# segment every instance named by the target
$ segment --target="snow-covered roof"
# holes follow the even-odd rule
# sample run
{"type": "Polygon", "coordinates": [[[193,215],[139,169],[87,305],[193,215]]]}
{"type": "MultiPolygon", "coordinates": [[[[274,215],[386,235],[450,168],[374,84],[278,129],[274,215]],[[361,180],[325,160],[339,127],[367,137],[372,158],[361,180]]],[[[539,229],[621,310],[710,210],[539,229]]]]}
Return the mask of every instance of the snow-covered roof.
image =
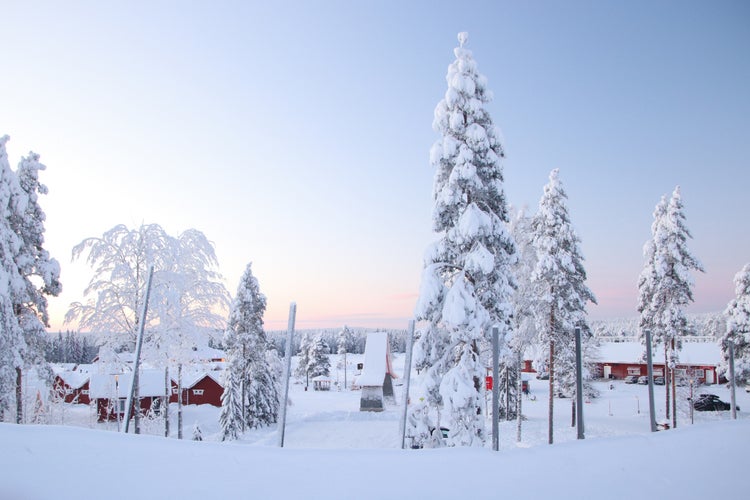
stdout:
{"type": "MultiPolygon", "coordinates": [[[[132,372],[110,374],[92,373],[89,386],[89,396],[92,398],[120,398],[127,397],[132,385],[132,372]]],[[[163,370],[141,370],[139,376],[139,395],[143,397],[165,396],[165,376],[163,370]]]]}
{"type": "MultiPolygon", "coordinates": [[[[633,341],[631,342],[601,342],[596,358],[598,362],[609,363],[641,363],[644,357],[645,347],[639,342],[633,341]]],[[[679,352],[679,364],[706,365],[717,365],[722,358],[720,346],[715,342],[700,342],[684,341],[679,352]]],[[[664,349],[661,345],[652,350],[652,356],[654,363],[664,362],[664,349]]]]}
{"type": "Polygon", "coordinates": [[[326,382],[333,382],[333,380],[331,377],[324,375],[320,375],[318,376],[317,376],[312,379],[313,381],[326,382]]]}
{"type": "Polygon", "coordinates": [[[68,386],[73,389],[77,389],[81,387],[88,381],[90,376],[89,373],[77,371],[62,371],[55,374],[68,386]]]}
{"type": "Polygon", "coordinates": [[[357,379],[358,386],[382,386],[384,382],[386,373],[392,373],[390,362],[390,355],[388,343],[388,336],[387,332],[371,332],[367,334],[364,363],[362,374],[357,379]]]}
{"type": "MultiPolygon", "coordinates": [[[[222,381],[223,375],[223,371],[215,370],[210,370],[205,367],[197,367],[183,368],[181,376],[182,376],[182,387],[186,389],[192,388],[196,384],[205,377],[208,376],[221,386],[225,386],[222,381]]],[[[176,379],[176,371],[171,371],[170,373],[173,379],[176,379]]]]}

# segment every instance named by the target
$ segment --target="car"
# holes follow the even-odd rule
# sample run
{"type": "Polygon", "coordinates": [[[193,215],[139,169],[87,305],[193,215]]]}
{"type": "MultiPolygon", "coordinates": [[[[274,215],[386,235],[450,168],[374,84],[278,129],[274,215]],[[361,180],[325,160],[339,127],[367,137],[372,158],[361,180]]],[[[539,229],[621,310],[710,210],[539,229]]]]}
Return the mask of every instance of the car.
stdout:
{"type": "Polygon", "coordinates": [[[665,378],[662,376],[657,376],[659,377],[654,377],[654,384],[657,385],[665,385],[665,378]]]}
{"type": "Polygon", "coordinates": [[[624,378],[624,382],[627,384],[634,384],[638,382],[638,380],[639,376],[635,375],[629,375],[624,378]]]}
{"type": "MultiPolygon", "coordinates": [[[[700,395],[692,402],[693,408],[697,411],[726,411],[731,409],[730,403],[724,402],[717,396],[713,394],[705,393],[700,395]]],[[[739,411],[739,407],[735,408],[739,411]]]]}
{"type": "Polygon", "coordinates": [[[641,385],[648,385],[648,376],[640,376],[638,379],[637,383],[641,385]]]}

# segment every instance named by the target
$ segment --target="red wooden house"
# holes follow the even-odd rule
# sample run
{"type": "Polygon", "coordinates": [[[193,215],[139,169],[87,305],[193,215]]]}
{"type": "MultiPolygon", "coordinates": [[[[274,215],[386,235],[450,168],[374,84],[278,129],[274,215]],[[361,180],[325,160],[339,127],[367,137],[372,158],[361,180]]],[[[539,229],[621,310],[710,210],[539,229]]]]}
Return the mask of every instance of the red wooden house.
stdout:
{"type": "Polygon", "coordinates": [[[90,404],[89,387],[89,374],[78,371],[65,371],[56,374],[52,386],[53,396],[67,403],[90,404]]]}
{"type": "MultiPolygon", "coordinates": [[[[132,372],[114,374],[91,374],[90,383],[90,398],[96,401],[98,421],[115,421],[124,417],[126,403],[133,381],[132,372]]],[[[142,414],[158,407],[165,394],[165,381],[164,370],[141,370],[139,374],[139,407],[142,414]]]]}
{"type": "MultiPolygon", "coordinates": [[[[224,389],[221,381],[223,372],[215,370],[208,371],[202,370],[184,370],[182,376],[183,381],[182,388],[182,403],[186,405],[194,405],[209,404],[217,407],[221,407],[221,399],[224,389]]],[[[178,386],[176,380],[171,380],[172,392],[170,399],[170,403],[177,403],[177,398],[178,386]]]]}

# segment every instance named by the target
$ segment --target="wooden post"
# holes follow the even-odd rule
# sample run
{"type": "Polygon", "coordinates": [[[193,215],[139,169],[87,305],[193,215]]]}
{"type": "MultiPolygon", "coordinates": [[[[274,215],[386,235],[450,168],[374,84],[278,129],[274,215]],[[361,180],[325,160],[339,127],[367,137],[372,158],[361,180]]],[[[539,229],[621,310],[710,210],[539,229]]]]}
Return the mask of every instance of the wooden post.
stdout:
{"type": "Polygon", "coordinates": [[[648,381],[648,392],[649,402],[650,422],[651,432],[657,432],[657,428],[655,414],[654,389],[653,384],[653,366],[652,351],[651,334],[650,330],[645,330],[646,344],[647,367],[648,381]]]}

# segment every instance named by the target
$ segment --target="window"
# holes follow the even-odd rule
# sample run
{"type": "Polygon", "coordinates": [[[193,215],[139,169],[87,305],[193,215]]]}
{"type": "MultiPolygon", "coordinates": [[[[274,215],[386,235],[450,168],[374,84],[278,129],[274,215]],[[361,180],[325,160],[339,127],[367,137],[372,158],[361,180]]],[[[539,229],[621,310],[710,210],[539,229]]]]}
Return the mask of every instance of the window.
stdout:
{"type": "Polygon", "coordinates": [[[83,390],[80,392],[84,395],[89,395],[89,390],[83,390]]]}
{"type": "Polygon", "coordinates": [[[176,388],[172,388],[172,394],[176,394],[174,395],[178,394],[178,389],[176,388]]]}
{"type": "Polygon", "coordinates": [[[125,412],[126,399],[118,399],[117,409],[117,413],[122,414],[126,413],[125,412]]]}
{"type": "Polygon", "coordinates": [[[695,369],[694,371],[695,377],[699,378],[703,378],[705,374],[703,369],[695,369]]]}
{"type": "Polygon", "coordinates": [[[640,367],[628,367],[627,370],[628,375],[640,375],[640,367]]]}
{"type": "Polygon", "coordinates": [[[194,395],[198,396],[202,396],[204,392],[204,390],[202,389],[193,389],[192,391],[194,395]]]}

